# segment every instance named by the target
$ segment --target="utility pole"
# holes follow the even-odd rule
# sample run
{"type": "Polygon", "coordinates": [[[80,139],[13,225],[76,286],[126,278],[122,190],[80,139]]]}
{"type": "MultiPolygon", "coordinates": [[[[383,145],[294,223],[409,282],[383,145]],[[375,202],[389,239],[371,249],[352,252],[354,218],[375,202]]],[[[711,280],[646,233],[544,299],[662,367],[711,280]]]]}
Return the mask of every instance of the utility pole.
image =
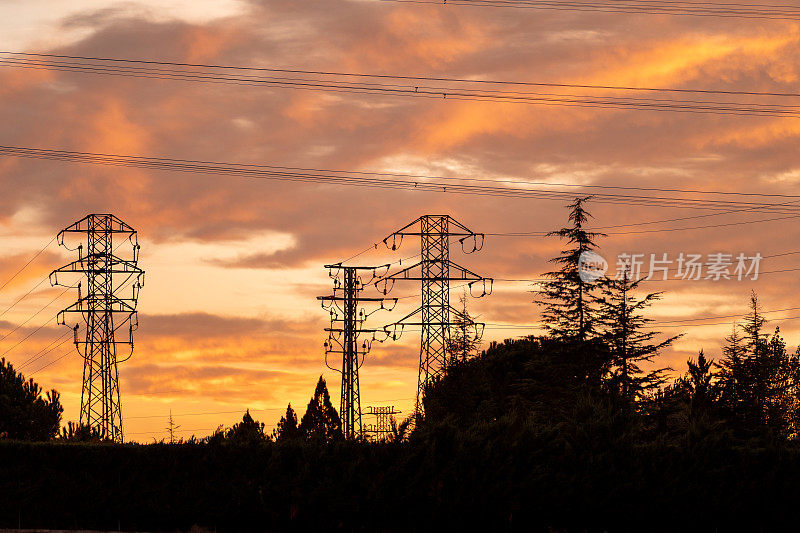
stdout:
{"type": "Polygon", "coordinates": [[[369,415],[376,416],[376,424],[368,424],[365,428],[365,433],[374,435],[375,441],[385,440],[392,430],[392,417],[402,412],[398,410],[395,410],[394,406],[384,406],[376,407],[368,406],[365,415],[369,415]]]}
{"type": "Polygon", "coordinates": [[[326,366],[342,374],[340,412],[344,436],[348,439],[360,438],[363,433],[358,372],[375,338],[376,329],[366,329],[362,326],[367,317],[377,310],[386,309],[385,302],[392,301],[396,305],[397,299],[361,297],[364,287],[375,279],[378,267],[348,266],[337,264],[324,265],[333,281],[333,295],[316,297],[322,302],[322,307],[330,312],[331,326],[325,329],[329,338],[324,342],[326,366]],[[342,371],[329,365],[327,359],[330,353],[342,354],[342,371]],[[362,303],[380,304],[379,308],[369,313],[358,306],[362,303]],[[360,271],[371,271],[372,277],[365,283],[359,274],[360,271]],[[361,347],[359,343],[362,334],[372,334],[369,340],[361,340],[361,347]]]}
{"type": "Polygon", "coordinates": [[[137,311],[138,295],[144,281],[144,271],[137,266],[139,250],[136,231],[112,214],[90,214],[58,233],[58,244],[66,247],[65,237],[74,234],[81,235],[78,248],[69,250],[78,252],[78,259],[50,273],[50,284],[77,288],[78,297],[76,302],[58,313],[57,322],[65,326],[67,316],[77,315],[73,328],[75,345],[84,362],[80,424],[97,430],[101,438],[119,442],[123,441],[122,414],[118,378],[118,364],[130,358],[133,351],[133,332],[138,326],[137,311]],[[132,249],[130,259],[119,258],[114,251],[127,241],[132,249]],[[78,274],[81,278],[75,285],[59,281],[60,274],[78,274]],[[127,337],[121,341],[116,335],[123,327],[129,331],[127,337]],[[80,322],[85,325],[85,336],[79,337],[80,322]],[[129,298],[119,296],[124,289],[131,290],[129,298]],[[82,291],[84,280],[86,289],[82,291]]]}
{"type": "Polygon", "coordinates": [[[465,253],[473,253],[483,247],[484,235],[472,231],[448,215],[424,215],[383,239],[385,246],[397,251],[405,236],[420,237],[420,261],[393,274],[384,276],[375,283],[382,286],[383,294],[387,294],[398,280],[421,282],[421,306],[395,323],[385,326],[386,331],[394,340],[400,336],[405,326],[421,326],[421,337],[418,381],[414,419],[423,414],[422,399],[426,385],[437,377],[443,375],[451,362],[448,357],[448,348],[451,326],[458,325],[452,319],[457,316],[462,324],[467,321],[475,330],[475,338],[481,338],[483,326],[449,305],[450,281],[464,281],[473,297],[481,297],[491,293],[492,279],[478,275],[450,260],[450,239],[456,237],[465,253]],[[472,292],[476,283],[480,288],[480,293],[476,295],[472,292]]]}

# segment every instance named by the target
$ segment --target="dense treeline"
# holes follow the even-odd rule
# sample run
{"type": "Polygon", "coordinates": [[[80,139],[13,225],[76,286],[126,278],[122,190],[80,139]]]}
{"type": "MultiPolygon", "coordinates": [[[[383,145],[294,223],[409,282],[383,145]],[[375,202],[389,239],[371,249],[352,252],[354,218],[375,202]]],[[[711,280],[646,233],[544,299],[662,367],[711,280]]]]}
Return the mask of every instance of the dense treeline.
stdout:
{"type": "Polygon", "coordinates": [[[552,234],[567,243],[535,295],[547,328],[546,334],[491,344],[478,355],[464,302],[445,374],[426,388],[423,400],[425,416],[396,425],[386,442],[345,441],[324,380],[320,378],[302,418],[289,406],[272,435],[247,412],[240,423],[202,439],[145,445],[111,445],[87,428],[69,425],[54,443],[30,443],[14,439],[43,440],[54,437],[53,418],[61,413],[56,392],[43,399],[39,387],[12,371],[0,372],[12,384],[0,386],[0,409],[10,390],[27,414],[44,413],[45,433],[10,433],[0,443],[0,526],[145,530],[186,530],[195,525],[219,531],[351,530],[457,530],[613,531],[738,530],[762,531],[794,529],[800,518],[800,487],[800,351],[790,352],[778,328],[768,331],[757,295],[751,294],[748,312],[735,322],[720,354],[699,353],[687,362],[688,371],[670,379],[657,358],[679,338],[656,332],[646,312],[662,295],[641,293],[640,282],[627,276],[587,278],[581,274],[582,254],[596,250],[601,234],[586,231],[585,198],[571,204],[570,225],[552,234]]]}
{"type": "Polygon", "coordinates": [[[546,531],[548,526],[572,530],[703,531],[790,529],[799,520],[797,476],[800,472],[800,454],[795,449],[767,444],[738,446],[725,435],[705,434],[670,443],[663,440],[641,442],[627,430],[627,421],[591,406],[577,405],[566,419],[549,425],[512,415],[467,428],[445,423],[416,430],[406,443],[335,442],[324,445],[311,441],[240,443],[226,441],[139,445],[27,443],[12,440],[0,444],[0,526],[5,527],[97,528],[148,531],[188,529],[195,525],[220,531],[355,530],[523,530],[546,531]]]}

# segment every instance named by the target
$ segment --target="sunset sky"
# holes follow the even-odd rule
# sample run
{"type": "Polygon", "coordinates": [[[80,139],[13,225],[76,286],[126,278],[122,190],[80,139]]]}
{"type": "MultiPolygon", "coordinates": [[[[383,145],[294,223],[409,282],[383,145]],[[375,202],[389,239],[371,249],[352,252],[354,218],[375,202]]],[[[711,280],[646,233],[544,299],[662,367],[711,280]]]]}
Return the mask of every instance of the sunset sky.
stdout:
{"type": "MultiPolygon", "coordinates": [[[[315,297],[332,291],[324,265],[351,257],[423,214],[449,214],[474,231],[487,233],[484,249],[468,256],[455,243],[451,259],[484,276],[524,281],[497,281],[492,295],[469,302],[470,311],[488,324],[483,343],[537,332],[508,326],[540,323],[529,280],[539,277],[562,246],[555,237],[490,235],[545,232],[566,225],[565,201],[285,182],[0,157],[0,286],[63,228],[89,213],[113,213],[139,231],[140,265],[148,273],[139,303],[140,323],[133,358],[119,367],[126,440],[163,439],[170,409],[185,435],[206,435],[219,425],[232,425],[248,407],[258,419],[273,427],[289,401],[302,414],[320,374],[325,376],[338,409],[339,377],[322,362],[327,317],[315,297]]],[[[308,168],[391,172],[465,178],[800,195],[800,118],[686,113],[455,100],[131,78],[0,66],[0,145],[308,168]]],[[[575,84],[800,93],[800,24],[796,21],[487,8],[358,0],[0,1],[0,50],[303,70],[575,84]]],[[[686,335],[658,359],[679,374],[700,349],[715,358],[734,318],[715,318],[745,313],[750,290],[756,290],[767,312],[770,329],[779,324],[792,350],[800,343],[797,254],[764,258],[759,280],[647,282],[644,289],[667,291],[650,313],[665,333],[686,335]]],[[[695,209],[590,203],[594,227],[608,228],[598,251],[613,265],[619,253],[773,255],[800,251],[796,218],[725,226],[777,217],[763,212],[744,212],[640,226],[623,226],[708,213],[695,209]]],[[[399,341],[376,344],[361,370],[362,405],[393,405],[409,414],[416,389],[419,333],[407,332],[399,341]]],[[[51,304],[0,342],[2,355],[18,366],[69,330],[55,324],[54,315],[77,296],[44,283],[0,318],[0,337],[51,304]]],[[[35,378],[44,387],[61,391],[65,421],[79,419],[82,360],[77,354],[54,361],[71,347],[70,341],[21,369],[35,378]]],[[[75,255],[53,243],[0,293],[0,313],[75,255]]],[[[408,238],[397,252],[379,246],[349,264],[382,264],[418,254],[418,243],[408,238]]],[[[392,311],[370,316],[375,328],[398,319],[419,303],[412,297],[392,311]]],[[[413,296],[420,287],[398,283],[391,296],[413,296]]],[[[742,201],[789,202],[791,198],[736,197],[742,201]]]]}

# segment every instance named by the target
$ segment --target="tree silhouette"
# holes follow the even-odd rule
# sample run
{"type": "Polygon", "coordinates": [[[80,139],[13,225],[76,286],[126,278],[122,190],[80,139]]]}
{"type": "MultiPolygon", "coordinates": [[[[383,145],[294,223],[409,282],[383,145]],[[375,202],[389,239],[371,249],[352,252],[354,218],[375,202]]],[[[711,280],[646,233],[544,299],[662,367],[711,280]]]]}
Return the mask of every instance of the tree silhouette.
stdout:
{"type": "Polygon", "coordinates": [[[568,246],[560,255],[548,261],[560,268],[543,274],[546,280],[541,283],[535,302],[543,308],[542,317],[549,335],[565,340],[575,340],[582,342],[596,335],[597,319],[596,295],[602,283],[587,283],[581,279],[579,268],[581,253],[596,250],[595,239],[605,234],[587,231],[584,227],[591,215],[583,205],[592,197],[576,198],[568,207],[570,211],[568,219],[571,225],[549,233],[548,236],[556,236],[566,241],[568,246]]]}
{"type": "Polygon", "coordinates": [[[330,396],[324,378],[320,376],[313,396],[309,402],[305,413],[302,418],[299,428],[302,435],[307,438],[327,442],[343,439],[341,420],[330,400],[330,396]]]}
{"type": "Polygon", "coordinates": [[[52,439],[58,435],[63,409],[60,403],[60,394],[55,390],[48,391],[42,398],[43,389],[32,379],[26,381],[23,375],[17,372],[3,357],[0,361],[0,435],[13,439],[42,441],[52,439]]]}
{"type": "Polygon", "coordinates": [[[612,352],[612,372],[610,383],[613,390],[618,391],[625,403],[630,404],[645,394],[663,385],[666,380],[664,374],[667,369],[661,368],[643,371],[641,365],[645,363],[652,363],[653,358],[663,349],[672,344],[680,335],[673,336],[659,342],[652,342],[661,332],[645,329],[652,320],[643,316],[643,312],[661,297],[662,293],[651,293],[638,300],[634,293],[642,280],[630,280],[627,268],[620,279],[609,279],[602,287],[599,321],[605,327],[602,335],[612,352]]]}
{"type": "Polygon", "coordinates": [[[448,342],[447,349],[449,360],[448,365],[454,362],[460,361],[464,361],[476,354],[480,343],[477,332],[474,325],[474,318],[469,313],[467,307],[467,296],[465,293],[460,296],[460,305],[459,313],[455,314],[453,320],[453,324],[450,328],[450,338],[448,342]]]}
{"type": "Polygon", "coordinates": [[[290,403],[287,407],[286,414],[279,421],[276,428],[273,433],[273,438],[278,442],[296,440],[302,436],[299,429],[297,416],[290,403]]]}
{"type": "Polygon", "coordinates": [[[87,425],[81,425],[69,420],[67,426],[61,428],[60,440],[72,442],[100,442],[103,440],[100,433],[100,428],[96,427],[91,427],[87,425]]]}
{"type": "Polygon", "coordinates": [[[713,361],[706,358],[701,349],[696,362],[691,359],[687,360],[688,371],[683,379],[683,383],[689,395],[689,417],[690,423],[698,423],[707,422],[711,416],[712,408],[716,398],[716,392],[713,383],[714,375],[712,371],[713,365],[713,361]]]}
{"type": "Polygon", "coordinates": [[[168,421],[168,425],[166,429],[168,431],[170,444],[175,444],[175,434],[181,426],[175,423],[172,413],[170,408],[169,418],[168,421]]]}
{"type": "Polygon", "coordinates": [[[739,333],[740,326],[734,322],[731,334],[725,338],[725,344],[723,348],[723,359],[717,364],[720,368],[719,376],[720,396],[720,407],[725,418],[736,426],[740,426],[744,418],[744,408],[749,388],[749,382],[746,364],[747,353],[743,338],[739,333]]]}
{"type": "Polygon", "coordinates": [[[264,424],[254,420],[248,410],[243,416],[242,421],[233,425],[225,434],[225,439],[230,442],[237,444],[252,444],[266,441],[267,437],[264,432],[264,424]]]}

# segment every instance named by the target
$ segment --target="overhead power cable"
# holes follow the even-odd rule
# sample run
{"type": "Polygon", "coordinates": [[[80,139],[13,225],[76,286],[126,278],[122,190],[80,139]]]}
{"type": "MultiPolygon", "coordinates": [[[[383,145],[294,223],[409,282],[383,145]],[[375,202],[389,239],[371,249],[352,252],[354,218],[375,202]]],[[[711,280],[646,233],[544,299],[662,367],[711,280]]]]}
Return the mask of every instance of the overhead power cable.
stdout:
{"type": "MultiPolygon", "coordinates": [[[[6,338],[10,336],[17,331],[31,320],[37,316],[48,307],[53,304],[56,300],[65,294],[69,288],[66,288],[58,294],[49,302],[42,307],[19,324],[9,332],[1,336],[0,335],[0,340],[4,340],[6,338]]],[[[33,333],[37,332],[42,327],[36,329],[33,333]]]]}
{"type": "Polygon", "coordinates": [[[509,8],[583,12],[595,12],[642,15],[663,15],[775,20],[786,20],[793,21],[800,20],[800,6],[784,4],[762,4],[728,3],[658,0],[615,0],[611,1],[591,0],[380,0],[386,2],[418,4],[430,4],[478,7],[509,8]]]}
{"type": "MultiPolygon", "coordinates": [[[[224,163],[194,160],[106,154],[7,146],[0,146],[0,156],[7,156],[121,167],[137,168],[267,180],[353,186],[395,190],[407,190],[565,201],[572,201],[577,193],[570,191],[533,186],[521,181],[515,186],[496,186],[492,180],[468,178],[428,178],[400,174],[355,172],[321,169],[307,169],[251,164],[224,163]]],[[[800,206],[783,203],[756,202],[751,200],[714,198],[707,195],[697,197],[598,192],[592,194],[594,203],[645,207],[680,208],[713,211],[728,211],[732,209],[749,209],[776,214],[800,215],[800,206]]]]}
{"type": "Polygon", "coordinates": [[[35,371],[28,374],[28,377],[32,376],[45,369],[67,357],[75,352],[71,349],[59,357],[53,360],[39,368],[35,371]]]}
{"type": "Polygon", "coordinates": [[[17,305],[28,296],[31,294],[40,286],[46,281],[48,281],[48,278],[44,278],[37,283],[37,284],[24,294],[16,300],[8,307],[0,313],[0,318],[17,305]]]}
{"type": "Polygon", "coordinates": [[[18,270],[8,279],[0,286],[0,291],[8,285],[14,279],[22,272],[52,244],[56,239],[54,236],[43,248],[38,251],[18,270]]]}
{"type": "Polygon", "coordinates": [[[35,362],[72,339],[68,338],[70,331],[65,331],[61,335],[38,352],[30,357],[21,364],[19,365],[18,369],[20,370],[35,362]]]}
{"type": "Polygon", "coordinates": [[[786,98],[798,99],[799,93],[643,87],[493,80],[337,72],[181,63],[177,62],[13,52],[0,52],[0,66],[29,69],[164,80],[259,86],[264,87],[440,99],[515,103],[559,106],[751,116],[800,118],[800,107],[795,103],[780,103],[786,98]],[[770,97],[769,102],[759,101],[764,97],[770,97]],[[725,96],[725,101],[711,98],[725,96]]]}

